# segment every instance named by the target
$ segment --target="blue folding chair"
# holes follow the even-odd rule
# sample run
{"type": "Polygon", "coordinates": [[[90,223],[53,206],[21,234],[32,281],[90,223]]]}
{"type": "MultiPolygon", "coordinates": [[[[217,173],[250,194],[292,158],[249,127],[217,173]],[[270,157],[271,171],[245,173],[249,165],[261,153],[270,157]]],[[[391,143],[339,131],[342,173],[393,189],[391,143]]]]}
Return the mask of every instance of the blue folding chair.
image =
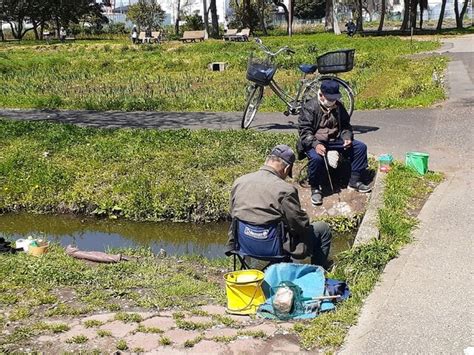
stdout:
{"type": "Polygon", "coordinates": [[[233,231],[234,239],[234,248],[225,254],[233,256],[233,266],[235,271],[237,268],[237,258],[240,263],[240,269],[250,269],[251,267],[246,259],[248,257],[266,262],[268,263],[262,269],[266,269],[269,265],[282,262],[290,262],[292,257],[284,250],[283,245],[286,240],[286,235],[283,222],[279,222],[275,224],[265,225],[255,225],[235,219],[233,231]]]}

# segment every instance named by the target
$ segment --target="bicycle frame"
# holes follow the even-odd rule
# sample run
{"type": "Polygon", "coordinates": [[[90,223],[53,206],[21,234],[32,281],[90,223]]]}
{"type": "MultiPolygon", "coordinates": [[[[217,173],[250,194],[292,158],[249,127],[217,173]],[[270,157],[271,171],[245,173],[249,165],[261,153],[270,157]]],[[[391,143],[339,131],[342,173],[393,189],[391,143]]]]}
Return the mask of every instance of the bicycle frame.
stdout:
{"type": "Polygon", "coordinates": [[[305,79],[306,75],[304,75],[300,80],[300,84],[297,92],[295,97],[290,96],[286,91],[282,89],[274,79],[271,80],[269,86],[272,90],[286,105],[291,112],[298,113],[301,107],[301,98],[300,100],[302,94],[305,90],[312,82],[312,80],[310,81],[305,79]]]}
{"type": "MultiPolygon", "coordinates": [[[[279,85],[273,78],[268,86],[285,104],[289,108],[284,114],[298,114],[301,108],[301,101],[302,95],[309,86],[316,80],[317,80],[317,76],[313,79],[310,80],[306,79],[306,73],[303,73],[303,75],[299,82],[300,82],[298,89],[294,97],[289,94],[283,89],[279,85]]],[[[280,48],[277,52],[273,53],[264,45],[261,40],[257,38],[256,42],[261,49],[267,56],[267,57],[271,62],[276,58],[279,53],[286,51],[289,53],[295,53],[287,47],[280,48]]]]}

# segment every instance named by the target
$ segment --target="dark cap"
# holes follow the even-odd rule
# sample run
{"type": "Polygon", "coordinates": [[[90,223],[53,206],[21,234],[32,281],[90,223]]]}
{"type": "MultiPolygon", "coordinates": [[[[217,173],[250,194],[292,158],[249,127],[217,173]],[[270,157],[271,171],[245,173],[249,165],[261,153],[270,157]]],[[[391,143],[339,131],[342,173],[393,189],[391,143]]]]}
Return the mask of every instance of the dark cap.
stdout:
{"type": "Polygon", "coordinates": [[[320,88],[322,93],[328,100],[333,101],[340,100],[341,96],[339,89],[339,84],[337,81],[333,80],[326,80],[322,81],[321,86],[320,88]]]}
{"type": "MultiPolygon", "coordinates": [[[[272,150],[269,155],[281,158],[283,160],[291,166],[292,166],[295,161],[296,159],[295,155],[293,151],[289,146],[284,144],[280,144],[280,145],[275,146],[272,150]]],[[[292,177],[292,167],[290,169],[289,176],[292,177]]]]}

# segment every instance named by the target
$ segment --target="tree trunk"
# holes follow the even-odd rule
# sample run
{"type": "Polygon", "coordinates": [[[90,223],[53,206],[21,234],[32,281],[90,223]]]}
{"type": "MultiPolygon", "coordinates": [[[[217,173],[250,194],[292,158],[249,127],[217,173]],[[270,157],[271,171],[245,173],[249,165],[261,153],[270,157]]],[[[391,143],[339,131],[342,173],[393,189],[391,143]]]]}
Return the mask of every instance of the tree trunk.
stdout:
{"type": "Polygon", "coordinates": [[[325,30],[328,31],[333,31],[334,25],[333,20],[334,22],[333,13],[333,4],[331,0],[327,0],[326,2],[325,17],[325,30]]]}
{"type": "Polygon", "coordinates": [[[334,34],[338,35],[342,34],[341,33],[338,22],[337,17],[337,13],[336,0],[332,0],[333,6],[332,5],[333,11],[333,20],[334,34]]]}
{"type": "Polygon", "coordinates": [[[378,32],[382,32],[383,28],[385,15],[386,11],[386,0],[382,0],[381,3],[381,14],[380,21],[378,29],[378,32]]]}
{"type": "Polygon", "coordinates": [[[420,17],[419,22],[420,26],[419,24],[420,27],[418,28],[422,29],[423,23],[423,16],[424,10],[422,6],[421,5],[420,3],[420,17]]]}
{"type": "MultiPolygon", "coordinates": [[[[404,12],[402,24],[400,30],[404,31],[408,29],[408,26],[410,14],[410,0],[404,0],[404,12]]],[[[447,0],[443,0],[445,1],[447,0]]]]}
{"type": "Polygon", "coordinates": [[[463,6],[461,10],[460,16],[460,20],[458,28],[463,28],[463,19],[467,10],[469,0],[465,0],[463,6]]]}
{"type": "Polygon", "coordinates": [[[9,22],[12,34],[15,39],[19,39],[19,32],[17,28],[16,28],[12,22],[9,22]]]}
{"type": "Polygon", "coordinates": [[[362,0],[357,0],[357,17],[356,21],[357,27],[357,31],[362,32],[363,32],[363,13],[362,0]]]}
{"type": "Polygon", "coordinates": [[[282,2],[278,0],[273,0],[273,2],[275,6],[279,6],[283,8],[284,9],[285,17],[287,25],[287,34],[289,30],[289,12],[287,6],[282,2]]]}
{"type": "Polygon", "coordinates": [[[459,23],[459,13],[458,4],[458,0],[454,0],[454,10],[455,14],[456,26],[458,28],[462,28],[462,20],[461,22],[461,26],[459,23]]]}
{"type": "Polygon", "coordinates": [[[219,30],[218,17],[217,13],[216,0],[211,0],[210,3],[211,20],[212,28],[212,37],[214,38],[218,38],[219,36],[219,30]]]}
{"type": "Polygon", "coordinates": [[[416,28],[417,18],[417,13],[418,1],[414,0],[410,0],[412,1],[411,11],[411,15],[410,24],[411,28],[416,28]]]}
{"type": "Polygon", "coordinates": [[[6,40],[5,39],[3,31],[3,21],[0,20],[0,37],[2,42],[6,40]]]}
{"type": "Polygon", "coordinates": [[[207,35],[209,34],[209,20],[208,15],[207,0],[203,0],[203,16],[204,28],[207,35]]]}
{"type": "Polygon", "coordinates": [[[177,0],[177,13],[175,21],[175,35],[179,35],[179,25],[180,17],[181,5],[181,1],[179,0],[177,0]]]}
{"type": "Polygon", "coordinates": [[[40,37],[38,31],[38,23],[34,20],[32,20],[33,30],[35,35],[35,39],[38,40],[40,40],[40,37]]]}
{"type": "Polygon", "coordinates": [[[260,1],[259,4],[260,12],[259,10],[260,17],[260,21],[261,29],[263,33],[265,36],[268,35],[265,19],[265,1],[260,1]]]}
{"type": "Polygon", "coordinates": [[[294,0],[289,0],[289,13],[288,30],[287,34],[291,37],[293,33],[293,28],[294,10],[294,0]]]}
{"type": "Polygon", "coordinates": [[[60,22],[58,17],[55,18],[56,28],[56,32],[58,33],[56,33],[58,40],[60,37],[60,22]]]}
{"type": "Polygon", "coordinates": [[[44,27],[45,23],[43,20],[42,20],[40,24],[40,40],[43,40],[44,27]]]}
{"type": "Polygon", "coordinates": [[[444,17],[445,9],[447,0],[442,0],[442,3],[439,18],[436,30],[439,31],[442,29],[442,25],[444,17]]]}

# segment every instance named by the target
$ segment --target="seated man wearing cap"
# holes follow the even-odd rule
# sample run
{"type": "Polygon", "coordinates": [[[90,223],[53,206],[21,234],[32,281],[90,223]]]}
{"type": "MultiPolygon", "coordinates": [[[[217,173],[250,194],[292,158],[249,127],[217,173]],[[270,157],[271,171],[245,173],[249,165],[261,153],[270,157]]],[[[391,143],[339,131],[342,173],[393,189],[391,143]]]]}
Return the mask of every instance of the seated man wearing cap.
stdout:
{"type": "MultiPolygon", "coordinates": [[[[343,104],[339,101],[341,97],[338,82],[331,80],[323,80],[318,96],[306,102],[300,112],[298,130],[299,134],[298,151],[301,155],[306,155],[309,159],[308,169],[309,181],[311,188],[311,200],[313,205],[322,205],[321,178],[327,174],[326,165],[330,159],[327,153],[337,151],[349,159],[351,163],[351,174],[348,188],[361,192],[370,192],[371,188],[361,181],[361,174],[368,168],[367,147],[364,143],[353,139],[353,132],[349,116],[343,104]]],[[[339,156],[336,152],[336,164],[339,156]]]]}
{"type": "Polygon", "coordinates": [[[319,265],[326,267],[331,243],[331,234],[329,226],[323,222],[316,222],[311,224],[308,215],[301,207],[296,187],[289,183],[285,182],[287,176],[292,176],[293,164],[296,158],[292,149],[286,145],[278,145],[272,149],[263,166],[257,171],[240,177],[234,183],[231,191],[230,210],[233,222],[229,230],[229,237],[228,246],[231,251],[235,247],[234,242],[235,220],[251,226],[269,226],[283,223],[283,230],[286,231],[285,235],[283,249],[296,259],[303,259],[310,255],[312,264],[319,265]]]}

